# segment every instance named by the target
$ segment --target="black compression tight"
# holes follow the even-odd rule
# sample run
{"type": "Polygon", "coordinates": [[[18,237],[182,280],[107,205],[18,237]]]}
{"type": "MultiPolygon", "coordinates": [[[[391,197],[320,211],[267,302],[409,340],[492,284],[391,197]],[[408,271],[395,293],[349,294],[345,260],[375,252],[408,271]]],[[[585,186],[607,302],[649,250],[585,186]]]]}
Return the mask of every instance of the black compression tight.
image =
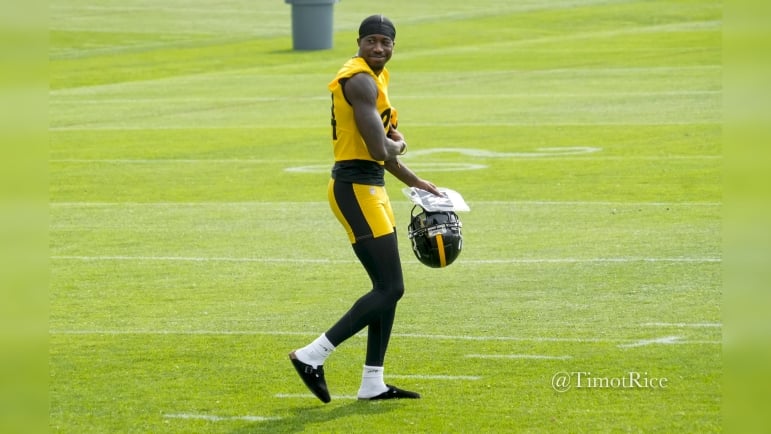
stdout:
{"type": "Polygon", "coordinates": [[[397,303],[404,293],[404,286],[396,232],[377,238],[369,238],[357,241],[353,246],[355,253],[369,275],[373,286],[372,290],[361,297],[354,304],[325,334],[333,345],[337,346],[364,328],[368,327],[366,366],[383,366],[386,352],[392,329],[397,303]]]}

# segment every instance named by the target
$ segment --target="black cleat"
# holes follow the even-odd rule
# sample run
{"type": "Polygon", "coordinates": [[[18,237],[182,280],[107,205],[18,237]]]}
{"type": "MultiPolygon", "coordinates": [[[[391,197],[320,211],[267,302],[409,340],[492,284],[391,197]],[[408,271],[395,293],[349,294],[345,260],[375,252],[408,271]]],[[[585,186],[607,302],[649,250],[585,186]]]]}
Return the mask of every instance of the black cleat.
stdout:
{"type": "Polygon", "coordinates": [[[302,362],[297,359],[294,352],[289,354],[290,360],[301,378],[310,391],[324,403],[328,403],[332,400],[329,394],[324,376],[323,367],[321,365],[316,368],[302,362]]]}
{"type": "Polygon", "coordinates": [[[376,400],[399,399],[419,399],[420,395],[419,393],[403,390],[391,385],[385,385],[389,388],[387,391],[373,397],[369,398],[358,398],[361,400],[376,400]]]}

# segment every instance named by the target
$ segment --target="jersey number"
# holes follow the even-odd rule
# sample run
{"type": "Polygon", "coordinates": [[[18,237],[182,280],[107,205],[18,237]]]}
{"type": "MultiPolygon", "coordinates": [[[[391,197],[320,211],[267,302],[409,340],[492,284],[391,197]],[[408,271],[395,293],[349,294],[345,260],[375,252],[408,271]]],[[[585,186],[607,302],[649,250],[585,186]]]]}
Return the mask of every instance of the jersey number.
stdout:
{"type": "MultiPolygon", "coordinates": [[[[390,127],[392,113],[391,108],[388,108],[380,114],[383,124],[384,129],[387,133],[390,127]]],[[[331,118],[332,136],[333,140],[337,140],[337,133],[336,128],[337,122],[335,116],[334,95],[332,95],[331,114],[331,118]]]]}

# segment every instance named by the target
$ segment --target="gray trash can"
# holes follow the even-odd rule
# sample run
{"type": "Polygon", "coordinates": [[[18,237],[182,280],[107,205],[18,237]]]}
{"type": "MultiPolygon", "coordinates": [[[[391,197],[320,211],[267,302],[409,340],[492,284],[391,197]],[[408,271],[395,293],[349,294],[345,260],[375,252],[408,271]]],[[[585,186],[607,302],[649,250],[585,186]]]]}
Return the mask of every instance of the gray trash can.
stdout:
{"type": "Polygon", "coordinates": [[[285,3],[292,4],[292,26],[293,50],[319,50],[332,48],[333,44],[333,5],[340,0],[285,0],[285,3]]]}

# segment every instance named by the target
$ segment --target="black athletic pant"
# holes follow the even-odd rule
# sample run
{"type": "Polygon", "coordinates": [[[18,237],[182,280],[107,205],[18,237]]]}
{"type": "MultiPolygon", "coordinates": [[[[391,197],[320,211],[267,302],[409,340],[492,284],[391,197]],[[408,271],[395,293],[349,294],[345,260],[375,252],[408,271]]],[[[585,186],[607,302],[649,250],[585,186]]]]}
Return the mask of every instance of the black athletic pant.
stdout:
{"type": "Polygon", "coordinates": [[[373,289],[357,300],[349,311],[345,313],[339,321],[326,332],[327,337],[334,346],[338,345],[364,328],[368,327],[366,366],[383,366],[385,355],[393,325],[397,303],[404,293],[403,279],[397,244],[396,232],[389,235],[362,240],[353,245],[356,254],[372,280],[373,289]]]}
{"type": "Polygon", "coordinates": [[[335,213],[352,228],[353,249],[371,279],[372,289],[356,301],[353,305],[325,334],[333,345],[337,346],[366,327],[368,331],[366,362],[367,366],[383,366],[386,352],[393,325],[397,303],[404,293],[404,284],[396,232],[378,236],[374,236],[370,229],[372,226],[393,228],[393,222],[388,220],[387,214],[391,213],[387,197],[379,189],[372,194],[380,194],[379,204],[363,203],[360,190],[358,200],[352,184],[333,181],[330,185],[330,200],[339,211],[335,213]],[[380,207],[386,207],[388,212],[381,212],[380,207]]]}

